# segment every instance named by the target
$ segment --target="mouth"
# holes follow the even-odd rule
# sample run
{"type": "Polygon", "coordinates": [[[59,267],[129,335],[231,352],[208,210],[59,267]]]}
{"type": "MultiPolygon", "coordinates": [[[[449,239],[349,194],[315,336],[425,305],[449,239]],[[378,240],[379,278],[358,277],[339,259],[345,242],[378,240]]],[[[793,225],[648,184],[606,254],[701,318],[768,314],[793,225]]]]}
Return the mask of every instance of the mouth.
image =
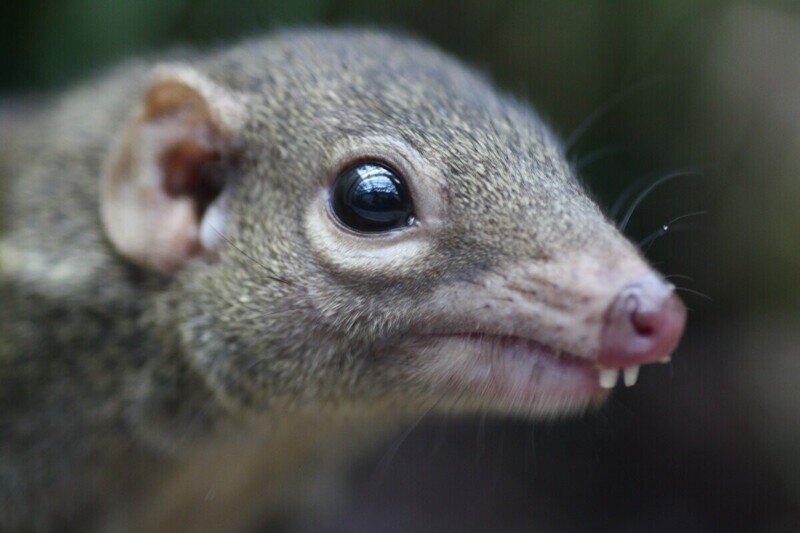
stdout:
{"type": "Polygon", "coordinates": [[[639,365],[604,367],[592,358],[564,351],[532,339],[509,335],[490,335],[476,332],[429,334],[425,339],[427,350],[434,352],[429,364],[433,375],[452,390],[478,397],[484,404],[499,405],[503,409],[539,413],[574,411],[603,401],[622,375],[623,384],[628,387],[635,385],[639,372],[639,365]]]}
{"type": "Polygon", "coordinates": [[[647,267],[635,261],[627,268],[615,266],[613,275],[602,269],[599,275],[595,262],[585,258],[548,274],[542,272],[543,267],[512,267],[486,274],[473,284],[448,289],[436,297],[436,306],[423,314],[412,336],[413,373],[419,381],[433,390],[450,392],[455,404],[464,401],[468,409],[493,410],[531,415],[569,413],[600,404],[620,381],[627,387],[636,385],[641,365],[669,362],[681,339],[686,321],[686,309],[675,294],[672,286],[647,267]],[[566,280],[556,283],[547,279],[566,280]]]}

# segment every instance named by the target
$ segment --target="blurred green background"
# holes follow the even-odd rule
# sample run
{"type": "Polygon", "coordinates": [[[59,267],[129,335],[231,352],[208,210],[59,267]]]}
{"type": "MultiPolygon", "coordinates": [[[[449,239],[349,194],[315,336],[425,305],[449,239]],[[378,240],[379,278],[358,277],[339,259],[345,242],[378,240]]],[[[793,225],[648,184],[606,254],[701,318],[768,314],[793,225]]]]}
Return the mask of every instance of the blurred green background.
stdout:
{"type": "Polygon", "coordinates": [[[529,100],[565,139],[574,139],[569,154],[593,193],[608,210],[619,201],[623,213],[634,197],[661,176],[678,171],[697,171],[662,184],[640,204],[626,229],[664,273],[673,275],[691,311],[688,335],[672,366],[646,370],[636,389],[619,391],[602,413],[571,421],[536,424],[483,419],[424,423],[407,438],[363,461],[352,472],[347,506],[334,512],[325,523],[308,524],[306,529],[326,531],[387,530],[509,531],[550,530],[672,531],[795,530],[800,526],[800,393],[796,377],[800,362],[800,1],[528,1],[250,0],[209,1],[5,0],[0,10],[0,95],[57,92],[125,57],[156,53],[177,45],[215,45],[276,28],[321,25],[361,25],[402,30],[432,42],[485,71],[506,89],[529,100]],[[675,222],[658,238],[660,228],[674,218],[699,213],[675,222]]]}

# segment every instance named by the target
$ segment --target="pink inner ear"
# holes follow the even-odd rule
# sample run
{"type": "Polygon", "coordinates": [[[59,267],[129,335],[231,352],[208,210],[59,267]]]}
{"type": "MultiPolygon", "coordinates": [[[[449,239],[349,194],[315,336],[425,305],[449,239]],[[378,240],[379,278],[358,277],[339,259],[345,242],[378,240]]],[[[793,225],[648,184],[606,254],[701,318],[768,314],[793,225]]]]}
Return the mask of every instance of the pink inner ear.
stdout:
{"type": "Polygon", "coordinates": [[[196,73],[179,70],[180,78],[162,80],[154,83],[146,95],[141,113],[132,123],[116,149],[109,155],[103,180],[102,218],[109,238],[121,255],[144,267],[155,271],[174,272],[198,255],[213,255],[216,236],[212,230],[221,230],[224,215],[215,203],[222,192],[225,178],[229,174],[225,166],[232,163],[234,145],[232,132],[223,126],[210,110],[228,108],[229,97],[225,91],[196,73]]]}
{"type": "Polygon", "coordinates": [[[193,200],[198,221],[202,218],[209,205],[218,197],[222,189],[222,182],[214,174],[215,164],[220,162],[222,158],[219,152],[192,141],[184,141],[175,144],[162,155],[162,167],[164,171],[163,188],[170,197],[189,197],[193,200]]]}

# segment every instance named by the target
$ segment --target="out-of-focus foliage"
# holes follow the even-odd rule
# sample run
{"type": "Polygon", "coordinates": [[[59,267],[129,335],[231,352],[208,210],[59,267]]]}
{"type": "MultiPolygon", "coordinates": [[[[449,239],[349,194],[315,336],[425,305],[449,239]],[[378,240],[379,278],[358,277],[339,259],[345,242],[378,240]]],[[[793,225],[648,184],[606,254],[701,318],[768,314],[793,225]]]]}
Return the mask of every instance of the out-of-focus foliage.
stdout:
{"type": "Polygon", "coordinates": [[[0,93],[52,92],[64,88],[122,58],[154,53],[176,45],[216,45],[281,26],[364,25],[401,30],[434,42],[491,75],[504,88],[530,101],[566,140],[581,130],[569,152],[597,198],[608,208],[633,184],[622,213],[639,192],[667,172],[695,170],[660,186],[642,202],[625,231],[636,240],[646,239],[669,221],[684,214],[706,212],[677,221],[663,237],[644,241],[645,253],[678,284],[691,310],[688,338],[671,370],[645,372],[640,387],[617,395],[601,417],[560,427],[537,442],[535,455],[518,439],[527,429],[478,425],[449,433],[455,444],[443,445],[427,431],[411,437],[378,483],[368,475],[341,521],[359,526],[439,524],[443,528],[476,520],[517,529],[528,520],[562,531],[564,527],[640,530],[649,526],[695,531],[784,526],[800,522],[800,399],[792,369],[798,369],[800,318],[800,1],[471,0],[455,1],[331,0],[118,0],[5,0],[0,8],[0,93]],[[423,494],[453,492],[449,502],[423,494]],[[489,488],[464,491],[470,485],[489,488]]]}

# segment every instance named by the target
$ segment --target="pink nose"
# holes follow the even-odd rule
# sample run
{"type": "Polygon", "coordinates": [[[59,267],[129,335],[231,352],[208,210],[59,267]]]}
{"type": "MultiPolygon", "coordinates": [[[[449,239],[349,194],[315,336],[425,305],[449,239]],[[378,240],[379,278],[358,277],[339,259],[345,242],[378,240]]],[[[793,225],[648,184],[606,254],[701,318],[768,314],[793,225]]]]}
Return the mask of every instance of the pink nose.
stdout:
{"type": "Polygon", "coordinates": [[[670,356],[679,343],[685,325],[686,313],[685,307],[673,292],[673,288],[654,275],[624,288],[612,302],[606,313],[601,336],[601,349],[597,360],[603,367],[621,367],[651,363],[670,356]]]}

